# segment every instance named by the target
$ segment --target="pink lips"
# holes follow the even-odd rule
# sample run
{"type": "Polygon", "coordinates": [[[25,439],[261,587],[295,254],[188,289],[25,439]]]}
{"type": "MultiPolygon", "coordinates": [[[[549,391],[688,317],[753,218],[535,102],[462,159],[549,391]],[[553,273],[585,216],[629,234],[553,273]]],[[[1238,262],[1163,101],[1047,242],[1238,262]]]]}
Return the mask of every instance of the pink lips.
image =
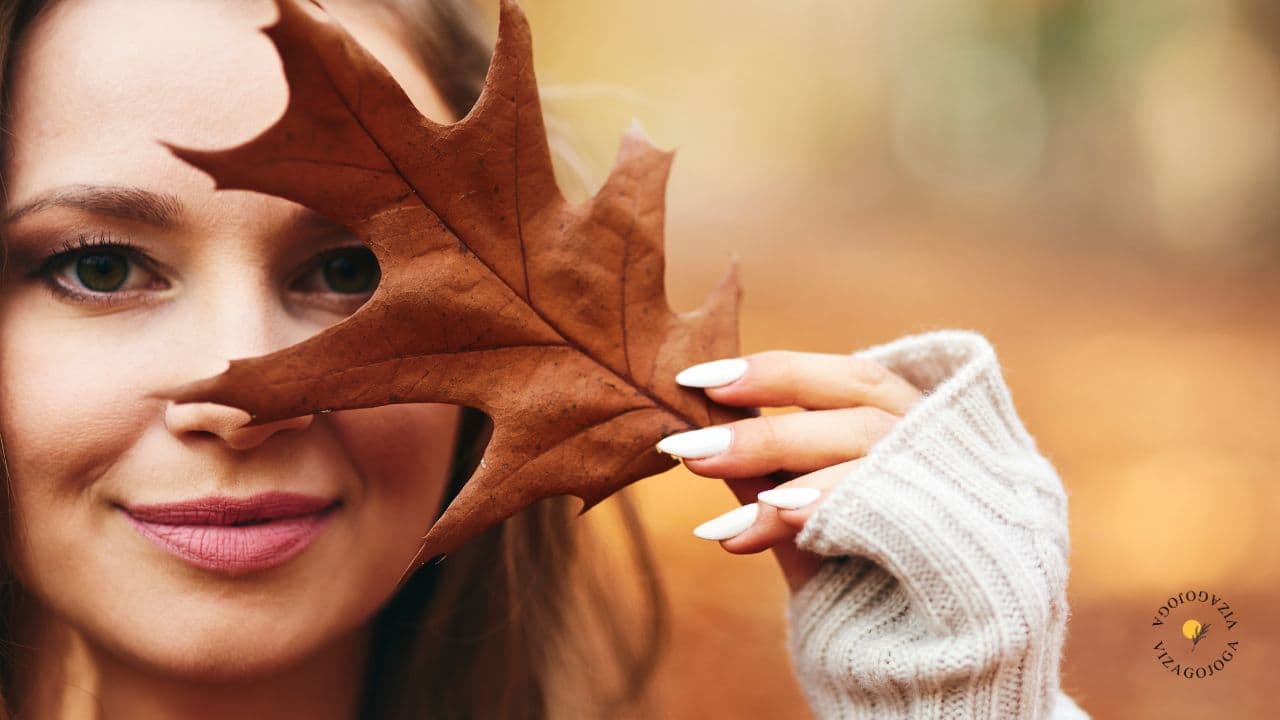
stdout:
{"type": "Polygon", "coordinates": [[[199,567],[231,575],[239,575],[280,565],[302,552],[319,536],[333,516],[340,501],[293,493],[270,492],[246,498],[212,496],[183,502],[127,506],[122,508],[131,524],[144,536],[160,547],[199,567]]]}

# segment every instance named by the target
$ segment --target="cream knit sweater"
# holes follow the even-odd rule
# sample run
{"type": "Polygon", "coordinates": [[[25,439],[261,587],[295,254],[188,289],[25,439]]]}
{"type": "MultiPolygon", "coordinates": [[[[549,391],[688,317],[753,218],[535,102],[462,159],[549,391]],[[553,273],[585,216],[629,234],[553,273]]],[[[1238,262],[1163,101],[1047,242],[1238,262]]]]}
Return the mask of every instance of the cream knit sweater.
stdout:
{"type": "Polygon", "coordinates": [[[1059,688],[1059,664],[1068,614],[1065,595],[1069,550],[1066,495],[1059,476],[1018,419],[992,345],[981,334],[967,330],[940,330],[904,337],[853,354],[878,360],[927,394],[817,508],[795,540],[800,547],[827,557],[816,576],[793,594],[788,611],[789,639],[795,671],[817,718],[1088,718],[1059,688]]]}

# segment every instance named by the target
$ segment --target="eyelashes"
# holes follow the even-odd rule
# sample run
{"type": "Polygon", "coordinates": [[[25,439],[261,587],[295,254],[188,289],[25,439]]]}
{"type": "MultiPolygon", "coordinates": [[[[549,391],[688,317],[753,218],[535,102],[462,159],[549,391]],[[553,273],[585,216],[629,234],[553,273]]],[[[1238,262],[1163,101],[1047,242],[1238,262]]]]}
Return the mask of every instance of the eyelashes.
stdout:
{"type": "Polygon", "coordinates": [[[139,247],[106,231],[79,233],[74,240],[63,240],[58,251],[47,256],[27,277],[43,282],[51,292],[67,300],[90,305],[110,305],[126,299],[117,287],[101,290],[85,287],[80,270],[105,274],[110,283],[113,270],[119,273],[121,285],[137,274],[134,266],[150,274],[153,269],[139,247]],[[81,287],[77,288],[61,279],[65,270],[72,265],[76,266],[78,277],[81,281],[81,287]],[[122,269],[109,267],[108,262],[126,262],[122,269]]]}
{"type": "Polygon", "coordinates": [[[77,235],[75,241],[63,240],[59,251],[52,253],[39,263],[38,267],[29,273],[27,277],[37,277],[46,275],[63,265],[74,255],[86,249],[101,247],[118,248],[124,252],[136,255],[141,255],[141,249],[125,240],[116,238],[106,230],[93,233],[81,233],[77,235]]]}
{"type": "MultiPolygon", "coordinates": [[[[89,233],[79,233],[74,239],[62,241],[58,249],[37,263],[35,268],[27,273],[28,278],[42,282],[50,292],[67,301],[85,305],[103,306],[129,302],[148,290],[163,289],[169,286],[142,248],[106,230],[89,233]],[[148,279],[152,280],[137,287],[125,287],[148,279]]],[[[336,312],[350,312],[367,300],[376,288],[380,279],[380,269],[374,254],[361,244],[330,249],[317,254],[302,270],[291,277],[288,290],[291,296],[336,312]]]]}

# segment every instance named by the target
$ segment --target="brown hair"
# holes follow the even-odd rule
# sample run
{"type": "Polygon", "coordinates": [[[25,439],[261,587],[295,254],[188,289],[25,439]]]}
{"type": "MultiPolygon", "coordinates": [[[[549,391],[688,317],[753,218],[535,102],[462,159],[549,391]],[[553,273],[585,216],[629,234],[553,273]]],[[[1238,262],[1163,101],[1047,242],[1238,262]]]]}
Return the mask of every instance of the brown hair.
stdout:
{"type": "MultiPolygon", "coordinates": [[[[586,520],[576,518],[581,501],[567,496],[545,499],[481,535],[440,562],[428,563],[413,574],[375,616],[361,712],[361,718],[482,718],[615,717],[640,707],[669,632],[665,599],[637,511],[625,490],[606,505],[617,509],[641,603],[625,610],[598,562],[582,551],[594,547],[586,520]]],[[[472,0],[380,0],[380,7],[395,14],[404,37],[421,57],[425,70],[456,117],[463,117],[480,94],[493,46],[472,0]]],[[[14,608],[24,598],[7,566],[11,556],[10,503],[5,502],[0,531],[0,720],[11,717],[3,699],[14,661],[8,639],[12,637],[14,608]]],[[[10,125],[8,66],[22,33],[50,0],[0,0],[0,139],[10,125]]],[[[450,501],[477,465],[492,432],[491,420],[477,409],[463,408],[445,504],[450,501]]],[[[8,491],[7,466],[0,465],[0,480],[8,491]]],[[[8,202],[0,177],[0,208],[8,202]]],[[[0,241],[0,268],[5,253],[0,241]]]]}

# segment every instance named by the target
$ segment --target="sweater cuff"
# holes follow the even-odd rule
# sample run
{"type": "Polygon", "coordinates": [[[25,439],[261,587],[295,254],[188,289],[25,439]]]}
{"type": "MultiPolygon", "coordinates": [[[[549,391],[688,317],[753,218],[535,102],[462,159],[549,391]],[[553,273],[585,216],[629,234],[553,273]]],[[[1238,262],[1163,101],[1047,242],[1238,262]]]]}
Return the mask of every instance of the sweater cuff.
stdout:
{"type": "Polygon", "coordinates": [[[796,539],[798,547],[825,556],[857,556],[869,558],[905,583],[908,592],[938,630],[951,631],[972,620],[969,606],[981,599],[994,606],[1012,603],[1037,616],[1050,600],[1043,591],[1065,585],[1067,553],[1066,496],[1060,479],[1018,417],[990,341],[970,330],[940,330],[905,337],[853,353],[878,361],[919,388],[925,395],[836,487],[810,517],[796,539]],[[999,579],[1013,597],[981,592],[999,579]]]}
{"type": "Polygon", "coordinates": [[[940,330],[906,337],[854,353],[878,361],[921,389],[925,395],[833,490],[810,517],[795,541],[800,548],[829,557],[817,574],[793,595],[790,610],[791,641],[802,680],[816,709],[842,708],[834,717],[861,717],[859,710],[873,709],[867,717],[934,717],[923,708],[961,712],[957,717],[985,717],[982,707],[999,716],[1049,717],[1058,696],[1058,664],[1067,613],[1065,597],[1068,552],[1066,498],[1059,476],[1018,419],[991,343],[976,331],[940,330]]]}

